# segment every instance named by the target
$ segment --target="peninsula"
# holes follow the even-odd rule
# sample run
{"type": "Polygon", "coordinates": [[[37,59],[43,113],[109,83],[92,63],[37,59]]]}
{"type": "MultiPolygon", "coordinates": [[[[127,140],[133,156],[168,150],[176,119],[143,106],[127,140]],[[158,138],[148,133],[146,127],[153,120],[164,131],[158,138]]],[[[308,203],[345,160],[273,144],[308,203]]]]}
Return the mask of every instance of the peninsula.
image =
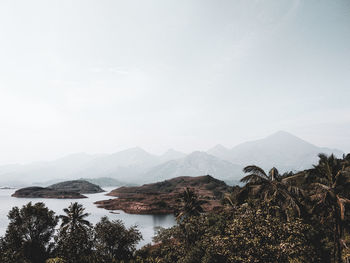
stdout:
{"type": "Polygon", "coordinates": [[[194,177],[178,177],[165,181],[152,184],[147,184],[137,187],[121,187],[114,190],[107,194],[109,196],[118,197],[117,198],[95,202],[98,207],[110,210],[122,210],[127,213],[134,214],[171,214],[176,212],[181,205],[181,194],[186,187],[191,188],[198,196],[204,210],[207,211],[212,211],[218,209],[222,206],[220,201],[225,193],[229,192],[231,187],[221,180],[216,179],[209,175],[204,176],[194,177]]]}

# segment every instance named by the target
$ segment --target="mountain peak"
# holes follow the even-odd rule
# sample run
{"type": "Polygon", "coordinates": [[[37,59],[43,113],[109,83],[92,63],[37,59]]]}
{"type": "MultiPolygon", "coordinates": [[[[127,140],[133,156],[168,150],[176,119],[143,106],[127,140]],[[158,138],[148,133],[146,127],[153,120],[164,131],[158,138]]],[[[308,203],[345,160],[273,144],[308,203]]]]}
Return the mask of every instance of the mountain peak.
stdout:
{"type": "Polygon", "coordinates": [[[133,148],[129,148],[119,152],[117,153],[140,153],[144,154],[145,153],[149,154],[149,153],[145,151],[145,150],[140,147],[131,147],[133,148]]]}
{"type": "Polygon", "coordinates": [[[317,155],[321,152],[329,153],[335,151],[327,148],[320,148],[286,131],[279,131],[262,139],[246,142],[238,145],[231,149],[230,155],[226,159],[234,163],[244,166],[252,164],[258,165],[265,169],[269,169],[272,167],[278,167],[280,171],[301,170],[310,168],[313,164],[317,163],[318,158],[317,155]]]}
{"type": "Polygon", "coordinates": [[[298,137],[288,132],[281,130],[279,131],[278,131],[268,136],[267,138],[272,137],[283,137],[288,138],[289,136],[289,138],[293,137],[294,138],[298,138],[298,137]]]}
{"type": "Polygon", "coordinates": [[[164,155],[176,153],[180,153],[180,152],[175,150],[172,148],[168,149],[163,155],[164,155]]]}
{"type": "Polygon", "coordinates": [[[227,148],[221,144],[218,144],[216,145],[210,149],[209,148],[208,152],[213,151],[225,151],[229,149],[227,148]]]}
{"type": "Polygon", "coordinates": [[[230,152],[230,150],[222,145],[220,144],[217,145],[207,151],[208,154],[213,155],[220,158],[225,159],[229,156],[230,152]]]}
{"type": "Polygon", "coordinates": [[[186,156],[187,155],[183,153],[175,150],[173,149],[168,149],[165,153],[160,156],[160,157],[163,162],[171,160],[178,159],[182,158],[186,156]]]}
{"type": "Polygon", "coordinates": [[[142,148],[137,146],[137,147],[128,148],[130,149],[128,150],[135,151],[145,152],[146,151],[142,148]]]}
{"type": "Polygon", "coordinates": [[[265,141],[269,143],[273,142],[273,143],[277,144],[281,144],[285,145],[286,144],[292,146],[293,146],[294,143],[298,144],[307,145],[310,147],[316,147],[316,146],[294,135],[288,132],[284,131],[279,131],[277,132],[272,134],[263,139],[259,140],[260,141],[265,141]]]}

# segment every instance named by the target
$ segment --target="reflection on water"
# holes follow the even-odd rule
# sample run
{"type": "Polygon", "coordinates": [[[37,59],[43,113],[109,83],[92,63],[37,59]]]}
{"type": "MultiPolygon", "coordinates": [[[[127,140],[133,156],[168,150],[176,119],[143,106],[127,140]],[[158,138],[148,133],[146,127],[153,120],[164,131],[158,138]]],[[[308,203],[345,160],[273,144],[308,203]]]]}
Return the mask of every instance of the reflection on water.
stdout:
{"type": "MultiPolygon", "coordinates": [[[[153,217],[152,216],[153,222],[153,224],[156,226],[160,226],[166,224],[167,224],[167,223],[169,220],[169,215],[157,215],[153,217]]],[[[173,216],[170,217],[174,218],[173,216]]]]}
{"type": "MultiPolygon", "coordinates": [[[[37,198],[33,199],[25,198],[17,198],[11,197],[11,194],[15,192],[15,190],[5,189],[0,191],[0,236],[4,235],[8,222],[7,216],[8,212],[12,207],[16,206],[20,207],[29,202],[44,202],[47,206],[58,214],[62,214],[64,208],[68,207],[70,203],[76,201],[80,203],[85,207],[87,212],[91,214],[87,219],[94,224],[98,222],[102,216],[108,216],[111,220],[118,219],[122,220],[127,227],[134,225],[137,225],[142,234],[143,239],[138,246],[138,248],[148,243],[152,242],[152,238],[159,227],[168,228],[172,226],[176,223],[175,219],[173,215],[141,215],[127,214],[122,211],[116,211],[120,214],[111,213],[107,210],[98,208],[92,203],[99,200],[110,199],[110,197],[103,196],[107,193],[89,194],[85,195],[89,198],[75,200],[69,199],[43,199],[37,198]]],[[[103,188],[108,192],[117,187],[107,187],[103,188]]]]}

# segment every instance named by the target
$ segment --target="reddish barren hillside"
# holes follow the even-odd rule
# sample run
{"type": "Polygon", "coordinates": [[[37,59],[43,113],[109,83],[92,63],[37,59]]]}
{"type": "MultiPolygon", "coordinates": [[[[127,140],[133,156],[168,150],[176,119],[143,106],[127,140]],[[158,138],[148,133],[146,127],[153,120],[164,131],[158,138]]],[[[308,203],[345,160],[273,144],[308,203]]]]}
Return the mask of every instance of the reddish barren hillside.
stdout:
{"type": "Polygon", "coordinates": [[[222,181],[216,179],[209,175],[204,176],[194,177],[179,177],[161,182],[151,184],[147,184],[137,187],[121,187],[112,191],[107,195],[117,197],[118,198],[95,202],[98,206],[98,207],[110,210],[122,210],[127,213],[138,214],[170,214],[175,212],[181,204],[180,196],[186,187],[188,187],[195,191],[202,203],[202,206],[205,211],[217,210],[221,205],[220,201],[224,193],[229,191],[231,188],[222,181]]]}

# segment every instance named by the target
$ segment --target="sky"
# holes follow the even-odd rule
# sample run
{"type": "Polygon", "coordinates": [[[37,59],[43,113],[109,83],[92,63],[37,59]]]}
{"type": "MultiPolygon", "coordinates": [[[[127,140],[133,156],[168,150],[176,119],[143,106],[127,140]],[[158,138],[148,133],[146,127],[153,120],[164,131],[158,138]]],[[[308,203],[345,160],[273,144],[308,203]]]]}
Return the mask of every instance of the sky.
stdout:
{"type": "Polygon", "coordinates": [[[185,152],[207,149],[219,144],[231,147],[248,140],[261,138],[280,130],[287,131],[317,145],[335,148],[350,152],[350,0],[250,0],[146,0],[110,0],[31,0],[1,0],[0,8],[0,164],[51,160],[74,152],[109,153],[136,146],[158,154],[172,148],[185,152]]]}

